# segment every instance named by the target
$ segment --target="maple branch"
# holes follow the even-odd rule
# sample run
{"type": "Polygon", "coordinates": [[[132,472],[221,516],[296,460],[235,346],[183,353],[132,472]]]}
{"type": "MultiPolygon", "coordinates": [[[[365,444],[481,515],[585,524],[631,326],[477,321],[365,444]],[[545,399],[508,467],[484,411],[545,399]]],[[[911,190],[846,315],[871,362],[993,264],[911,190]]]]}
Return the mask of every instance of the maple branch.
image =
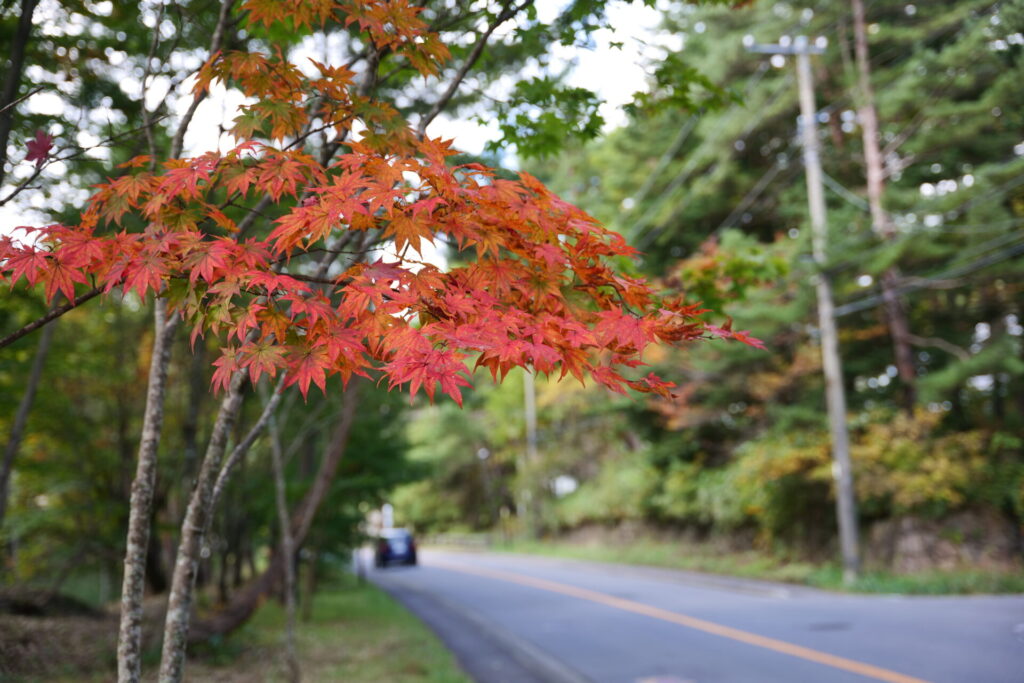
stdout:
{"type": "Polygon", "coordinates": [[[352,250],[346,250],[338,248],[319,247],[315,247],[306,250],[298,254],[283,254],[273,261],[277,263],[281,263],[308,255],[317,254],[346,255],[362,255],[366,253],[366,249],[352,250]]]}
{"type": "Polygon", "coordinates": [[[52,162],[48,161],[42,165],[37,166],[31,175],[14,187],[10,193],[6,197],[0,198],[0,206],[3,206],[25,190],[29,188],[32,182],[41,174],[43,169],[52,162]]]}
{"type": "Polygon", "coordinates": [[[0,339],[0,348],[4,348],[12,343],[36,330],[73,309],[98,295],[103,291],[98,287],[76,297],[74,301],[69,301],[59,306],[54,308],[45,315],[0,339]]]}
{"type": "Polygon", "coordinates": [[[316,284],[329,285],[333,286],[338,284],[338,282],[326,278],[289,272],[287,275],[296,280],[316,284]]]}
{"type": "MultiPolygon", "coordinates": [[[[372,48],[366,57],[367,63],[363,78],[357,90],[358,95],[365,97],[372,93],[379,82],[379,67],[382,56],[387,52],[387,48],[380,49],[372,48]]],[[[321,153],[320,163],[325,166],[329,163],[349,135],[348,129],[335,140],[325,146],[321,153]]]]}
{"type": "MultiPolygon", "coordinates": [[[[474,12],[464,14],[459,11],[454,11],[450,14],[444,17],[438,15],[433,22],[429,25],[427,30],[432,33],[439,33],[448,29],[460,23],[464,23],[471,22],[475,19],[485,14],[486,10],[482,8],[474,12]]],[[[456,10],[465,10],[465,5],[460,3],[456,10]]]]}
{"type": "Polygon", "coordinates": [[[1,114],[14,107],[34,95],[46,89],[47,86],[40,86],[19,97],[13,101],[0,108],[0,114],[1,114]]]}
{"type": "Polygon", "coordinates": [[[249,213],[237,224],[238,231],[236,235],[236,241],[240,241],[251,226],[255,223],[256,219],[261,217],[270,219],[262,212],[272,203],[271,196],[263,196],[260,200],[254,207],[246,209],[249,213]]]}
{"type": "Polygon", "coordinates": [[[417,127],[417,134],[420,139],[425,138],[426,128],[447,105],[454,95],[470,70],[481,56],[490,37],[497,28],[533,2],[533,0],[525,0],[517,5],[506,4],[504,8],[481,35],[468,56],[441,97],[432,107],[428,113],[421,118],[417,127]]]}
{"type": "Polygon", "coordinates": [[[310,137],[315,134],[332,128],[341,123],[346,119],[353,119],[354,117],[350,115],[344,119],[323,124],[322,126],[315,128],[310,128],[308,124],[306,125],[307,130],[301,133],[290,143],[283,148],[283,150],[288,150],[304,142],[310,137]]]}
{"type": "MultiPolygon", "coordinates": [[[[192,102],[182,119],[172,141],[172,146],[170,152],[170,158],[178,158],[182,152],[185,134],[199,105],[206,97],[206,91],[204,90],[194,97],[192,102]]],[[[235,0],[223,0],[218,17],[218,21],[213,34],[209,51],[212,56],[220,49],[230,12],[235,0]]]]}
{"type": "MultiPolygon", "coordinates": [[[[221,468],[213,488],[210,502],[208,522],[212,521],[218,502],[229,479],[235,468],[267,426],[283,395],[283,389],[287,374],[283,371],[279,378],[273,394],[270,399],[265,405],[259,417],[243,439],[234,448],[221,468]]],[[[246,369],[237,372],[247,373],[246,369]]]]}

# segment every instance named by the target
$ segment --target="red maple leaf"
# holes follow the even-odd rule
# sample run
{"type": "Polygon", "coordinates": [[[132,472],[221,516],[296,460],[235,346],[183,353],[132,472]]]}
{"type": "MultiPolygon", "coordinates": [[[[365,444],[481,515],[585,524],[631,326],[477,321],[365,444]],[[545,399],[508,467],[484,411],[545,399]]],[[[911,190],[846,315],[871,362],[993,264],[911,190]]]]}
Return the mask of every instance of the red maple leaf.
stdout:
{"type": "Polygon", "coordinates": [[[27,142],[26,145],[28,152],[25,157],[25,161],[35,161],[37,169],[42,167],[49,156],[49,153],[53,146],[53,137],[40,129],[35,132],[35,138],[27,142]]]}

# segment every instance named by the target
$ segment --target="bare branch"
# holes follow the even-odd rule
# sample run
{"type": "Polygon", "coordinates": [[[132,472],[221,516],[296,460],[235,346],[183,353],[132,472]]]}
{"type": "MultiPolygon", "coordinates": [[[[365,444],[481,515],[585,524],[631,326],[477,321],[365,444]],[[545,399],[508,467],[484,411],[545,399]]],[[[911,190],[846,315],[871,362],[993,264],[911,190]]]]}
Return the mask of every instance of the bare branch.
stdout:
{"type": "MultiPolygon", "coordinates": [[[[199,93],[194,99],[181,121],[172,141],[170,153],[170,158],[176,158],[181,155],[183,147],[185,135],[199,105],[205,97],[205,93],[199,93]]],[[[228,23],[230,11],[235,0],[223,0],[221,6],[217,24],[214,30],[209,51],[212,56],[220,49],[226,27],[228,23]]]]}
{"type": "Polygon", "coordinates": [[[448,87],[439,99],[432,107],[429,112],[420,119],[418,126],[418,135],[421,139],[425,136],[426,128],[447,105],[454,95],[470,70],[479,59],[490,37],[499,26],[516,15],[520,11],[531,4],[534,0],[524,0],[517,5],[507,5],[488,26],[486,30],[481,34],[469,55],[456,73],[448,87]]]}
{"type": "Polygon", "coordinates": [[[914,335],[909,335],[907,338],[913,345],[921,347],[931,347],[941,349],[963,361],[970,359],[971,355],[968,351],[959,346],[938,337],[921,337],[914,335]]]}
{"type": "Polygon", "coordinates": [[[0,108],[0,113],[6,112],[8,110],[34,95],[46,89],[46,86],[40,86],[19,97],[13,101],[0,108]]]}
{"type": "Polygon", "coordinates": [[[98,287],[76,297],[74,301],[69,301],[59,306],[54,308],[45,315],[0,339],[0,348],[3,348],[23,337],[98,295],[103,291],[98,287]]]}

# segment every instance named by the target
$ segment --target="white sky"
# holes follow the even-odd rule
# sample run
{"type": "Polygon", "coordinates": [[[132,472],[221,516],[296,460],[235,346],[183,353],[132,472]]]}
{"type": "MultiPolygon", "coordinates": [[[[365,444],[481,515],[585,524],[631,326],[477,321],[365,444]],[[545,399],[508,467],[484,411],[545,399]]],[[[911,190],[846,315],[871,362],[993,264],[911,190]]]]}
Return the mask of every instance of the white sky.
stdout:
{"type": "MultiPolygon", "coordinates": [[[[644,63],[664,55],[663,45],[677,50],[680,44],[675,36],[659,35],[656,30],[662,12],[638,3],[631,5],[621,2],[614,2],[609,6],[608,15],[611,29],[602,29],[593,34],[594,49],[553,45],[553,66],[574,62],[575,66],[567,79],[570,85],[590,89],[606,102],[600,110],[605,122],[605,131],[626,123],[622,106],[630,101],[635,92],[644,88],[647,74],[644,63]],[[622,49],[610,46],[612,42],[623,42],[622,49]]],[[[430,135],[453,138],[458,148],[468,152],[480,153],[487,142],[497,137],[497,126],[484,126],[474,121],[462,119],[456,120],[442,113],[428,128],[430,135]]],[[[537,3],[539,18],[546,21],[553,19],[559,8],[567,4],[562,0],[541,0],[537,3]]]]}

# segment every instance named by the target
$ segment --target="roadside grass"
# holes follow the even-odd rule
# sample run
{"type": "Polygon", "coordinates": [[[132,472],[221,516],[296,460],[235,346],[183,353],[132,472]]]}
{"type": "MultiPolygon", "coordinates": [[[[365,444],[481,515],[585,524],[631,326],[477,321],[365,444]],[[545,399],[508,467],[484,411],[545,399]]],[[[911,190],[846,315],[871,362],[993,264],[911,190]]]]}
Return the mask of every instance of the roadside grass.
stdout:
{"type": "Polygon", "coordinates": [[[806,585],[822,589],[863,593],[910,594],[981,594],[1024,593],[1024,573],[964,569],[903,574],[873,569],[864,571],[853,585],[847,587],[843,582],[841,566],[833,563],[820,564],[804,561],[796,561],[758,551],[708,553],[693,545],[643,540],[621,546],[588,545],[551,541],[509,541],[490,546],[495,551],[515,552],[612,563],[643,565],[806,585]]]}
{"type": "MultiPolygon", "coordinates": [[[[348,683],[376,683],[382,681],[405,683],[470,683],[468,679],[458,668],[453,656],[425,626],[378,588],[366,583],[358,583],[353,577],[345,576],[322,586],[314,599],[309,621],[298,620],[296,638],[303,678],[312,681],[344,681],[348,683]]],[[[283,645],[285,622],[284,609],[275,601],[268,601],[248,624],[223,642],[203,649],[188,665],[189,680],[244,681],[287,681],[283,645]]]]}

